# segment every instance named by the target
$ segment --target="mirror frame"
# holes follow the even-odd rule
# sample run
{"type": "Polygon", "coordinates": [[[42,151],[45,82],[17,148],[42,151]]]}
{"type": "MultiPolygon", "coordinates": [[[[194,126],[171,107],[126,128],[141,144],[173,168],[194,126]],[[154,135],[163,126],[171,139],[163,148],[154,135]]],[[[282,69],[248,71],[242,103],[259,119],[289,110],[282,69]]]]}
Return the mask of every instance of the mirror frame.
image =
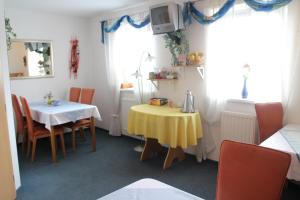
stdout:
{"type": "MultiPolygon", "coordinates": [[[[52,73],[51,75],[37,76],[15,77],[10,77],[9,75],[10,80],[16,80],[29,79],[33,79],[50,78],[54,78],[54,66],[53,57],[54,57],[53,53],[53,49],[52,40],[47,40],[31,39],[11,39],[12,44],[14,42],[35,42],[50,43],[51,62],[52,64],[52,73]]],[[[8,62],[8,67],[10,70],[10,66],[8,62]]],[[[9,50],[7,50],[7,54],[9,54],[9,50]]]]}

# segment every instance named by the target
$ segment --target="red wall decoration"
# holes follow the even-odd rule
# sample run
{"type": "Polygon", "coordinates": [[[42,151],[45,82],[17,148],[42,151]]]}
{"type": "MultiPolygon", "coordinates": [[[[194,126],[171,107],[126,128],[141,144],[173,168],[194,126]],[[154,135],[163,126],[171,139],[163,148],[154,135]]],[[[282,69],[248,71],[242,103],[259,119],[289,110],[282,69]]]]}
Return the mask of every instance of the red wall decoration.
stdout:
{"type": "Polygon", "coordinates": [[[77,77],[78,70],[79,66],[79,57],[80,59],[79,54],[80,56],[79,49],[79,43],[78,39],[74,38],[76,39],[71,39],[70,44],[71,42],[71,47],[70,64],[70,78],[74,77],[75,80],[77,77]]]}

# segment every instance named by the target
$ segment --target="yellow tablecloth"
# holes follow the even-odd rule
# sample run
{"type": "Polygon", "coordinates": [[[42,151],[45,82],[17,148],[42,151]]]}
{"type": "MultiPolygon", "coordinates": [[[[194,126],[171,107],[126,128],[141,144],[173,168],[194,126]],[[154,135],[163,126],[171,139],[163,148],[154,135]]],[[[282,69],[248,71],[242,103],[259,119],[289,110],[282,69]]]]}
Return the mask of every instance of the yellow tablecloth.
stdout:
{"type": "Polygon", "coordinates": [[[131,106],[128,118],[128,133],[136,135],[142,135],[146,138],[151,138],[158,139],[159,144],[166,144],[173,148],[177,147],[186,148],[190,145],[197,145],[197,139],[202,137],[202,127],[199,113],[182,113],[179,108],[170,108],[166,106],[154,106],[146,104],[131,106]]]}

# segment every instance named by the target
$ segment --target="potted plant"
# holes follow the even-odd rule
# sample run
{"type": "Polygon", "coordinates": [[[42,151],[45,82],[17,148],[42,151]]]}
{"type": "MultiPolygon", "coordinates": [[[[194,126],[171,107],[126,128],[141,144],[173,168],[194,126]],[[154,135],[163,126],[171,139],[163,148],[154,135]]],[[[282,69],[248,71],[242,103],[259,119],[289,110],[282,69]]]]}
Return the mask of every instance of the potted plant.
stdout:
{"type": "Polygon", "coordinates": [[[189,51],[189,45],[184,33],[182,30],[180,30],[164,35],[165,45],[166,48],[168,48],[172,56],[172,66],[185,65],[186,65],[186,58],[189,51]]]}

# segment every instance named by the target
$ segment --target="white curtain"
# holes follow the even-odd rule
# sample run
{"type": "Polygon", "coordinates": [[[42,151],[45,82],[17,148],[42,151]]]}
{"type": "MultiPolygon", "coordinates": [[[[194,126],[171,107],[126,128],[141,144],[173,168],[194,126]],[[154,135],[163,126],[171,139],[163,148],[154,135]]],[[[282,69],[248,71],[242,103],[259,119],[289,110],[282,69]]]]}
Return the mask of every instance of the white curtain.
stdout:
{"type": "Polygon", "coordinates": [[[207,27],[207,67],[205,83],[206,84],[207,102],[205,113],[206,120],[210,122],[215,122],[219,120],[220,112],[228,99],[241,99],[243,86],[243,66],[249,64],[251,69],[247,82],[247,86],[249,94],[248,99],[258,102],[269,101],[282,101],[283,79],[283,71],[287,70],[285,54],[285,32],[284,25],[287,7],[270,12],[255,12],[244,3],[240,3],[235,5],[233,9],[223,18],[207,27]]]}
{"type": "MultiPolygon", "coordinates": [[[[296,59],[296,54],[295,43],[299,48],[299,37],[297,44],[295,39],[291,39],[291,31],[295,29],[295,20],[291,23],[291,18],[296,19],[295,14],[291,15],[289,11],[296,7],[296,3],[292,3],[288,6],[271,12],[258,12],[254,11],[243,2],[239,2],[221,19],[205,27],[206,31],[206,63],[205,88],[206,98],[201,110],[202,115],[204,119],[204,140],[198,144],[198,160],[205,158],[207,153],[210,152],[215,145],[211,129],[220,119],[220,115],[225,106],[228,99],[241,99],[243,84],[243,66],[249,64],[251,69],[247,82],[248,90],[249,94],[248,99],[256,102],[279,101],[287,104],[291,96],[291,71],[293,75],[296,59]]],[[[219,2],[218,7],[210,8],[211,13],[218,9],[224,2],[219,2]]]]}
{"type": "MultiPolygon", "coordinates": [[[[122,82],[130,82],[134,83],[134,90],[138,92],[137,85],[138,87],[138,80],[132,75],[138,68],[141,64],[141,70],[143,79],[146,79],[150,70],[151,72],[151,63],[144,62],[146,56],[144,52],[148,52],[151,53],[153,49],[153,36],[149,25],[140,29],[136,29],[126,22],[124,21],[120,27],[115,33],[106,33],[106,42],[105,46],[106,60],[106,68],[108,81],[112,97],[112,113],[110,126],[109,130],[109,134],[113,136],[121,136],[121,123],[119,114],[120,110],[120,86],[122,82]]],[[[144,97],[146,99],[151,90],[149,81],[143,81],[144,97]]],[[[131,17],[138,21],[142,21],[148,13],[140,13],[131,17]]],[[[108,26],[112,25],[115,20],[109,20],[108,26]]]]}
{"type": "Polygon", "coordinates": [[[121,127],[119,114],[120,106],[120,74],[116,64],[114,60],[115,55],[114,54],[113,47],[115,43],[115,33],[108,33],[110,34],[106,34],[105,45],[106,70],[107,76],[107,81],[109,88],[111,96],[112,108],[112,113],[109,130],[109,134],[113,136],[121,136],[121,127]]]}
{"type": "Polygon", "coordinates": [[[284,75],[283,86],[284,84],[283,91],[283,99],[285,111],[285,117],[284,119],[285,123],[300,123],[299,107],[300,97],[300,92],[299,88],[300,84],[300,80],[298,77],[300,73],[300,1],[294,1],[288,5],[288,11],[286,16],[285,25],[286,36],[285,39],[285,54],[284,56],[286,60],[286,66],[287,70],[283,71],[284,75]]]}

